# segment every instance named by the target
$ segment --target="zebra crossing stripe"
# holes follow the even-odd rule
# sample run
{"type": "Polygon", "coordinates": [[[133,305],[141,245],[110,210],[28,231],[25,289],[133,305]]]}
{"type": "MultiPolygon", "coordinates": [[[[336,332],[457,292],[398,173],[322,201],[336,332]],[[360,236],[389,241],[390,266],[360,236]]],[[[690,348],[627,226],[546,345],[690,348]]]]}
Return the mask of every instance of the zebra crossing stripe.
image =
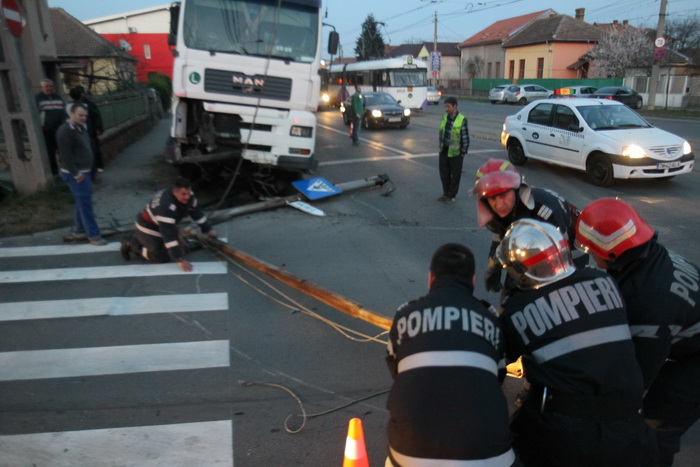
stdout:
{"type": "Polygon", "coordinates": [[[4,352],[0,354],[0,381],[9,381],[119,374],[132,373],[199,369],[226,367],[230,365],[229,340],[224,340],[211,341],[185,342],[155,344],[39,350],[4,352]]]}
{"type": "Polygon", "coordinates": [[[67,255],[72,254],[95,253],[109,251],[120,251],[120,242],[112,242],[102,246],[95,246],[88,243],[82,244],[55,245],[23,247],[12,247],[0,248],[0,258],[13,258],[20,257],[43,256],[67,255]]]}
{"type": "Polygon", "coordinates": [[[98,465],[144,466],[148,465],[185,466],[233,465],[232,420],[163,425],[115,428],[91,430],[12,435],[0,436],[0,446],[2,446],[2,457],[0,464],[7,465],[98,465]]]}
{"type": "Polygon", "coordinates": [[[219,311],[228,309],[228,293],[204,293],[198,294],[164,295],[125,297],[111,297],[64,300],[29,301],[22,302],[0,303],[0,322],[6,321],[63,318],[70,318],[92,316],[130,316],[146,314],[190,312],[219,311]]]}
{"type": "Polygon", "coordinates": [[[193,262],[193,272],[182,272],[177,265],[172,263],[160,264],[139,264],[115,266],[93,267],[74,267],[54,269],[32,270],[0,271],[0,283],[44,282],[49,281],[95,279],[134,277],[146,277],[180,275],[223,274],[227,273],[226,264],[219,262],[193,262]]]}

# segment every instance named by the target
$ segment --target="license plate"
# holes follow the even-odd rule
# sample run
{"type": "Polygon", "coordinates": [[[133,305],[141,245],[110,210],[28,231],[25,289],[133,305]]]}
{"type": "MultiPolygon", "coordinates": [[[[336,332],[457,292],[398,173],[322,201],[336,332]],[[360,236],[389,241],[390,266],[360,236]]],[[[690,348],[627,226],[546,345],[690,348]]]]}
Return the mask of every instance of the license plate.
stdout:
{"type": "Polygon", "coordinates": [[[677,168],[681,166],[681,165],[680,161],[675,161],[673,162],[666,162],[657,164],[657,169],[664,169],[677,168]]]}
{"type": "Polygon", "coordinates": [[[401,122],[401,117],[391,117],[393,118],[388,118],[388,122],[401,122]]]}

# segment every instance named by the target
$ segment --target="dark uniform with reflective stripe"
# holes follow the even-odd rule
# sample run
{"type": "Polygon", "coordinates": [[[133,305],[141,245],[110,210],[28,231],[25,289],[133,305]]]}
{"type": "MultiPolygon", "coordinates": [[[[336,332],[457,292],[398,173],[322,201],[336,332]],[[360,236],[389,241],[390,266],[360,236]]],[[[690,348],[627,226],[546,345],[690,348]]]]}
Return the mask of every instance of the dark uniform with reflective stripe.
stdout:
{"type": "Polygon", "coordinates": [[[387,359],[394,381],[387,403],[390,413],[390,420],[387,428],[390,456],[394,465],[433,466],[436,459],[467,460],[484,460],[483,466],[510,466],[516,459],[511,447],[507,406],[499,381],[499,373],[504,376],[503,341],[498,318],[473,296],[472,282],[465,277],[454,275],[440,275],[434,279],[430,292],[426,296],[403,305],[397,312],[391,328],[387,359]]]}
{"type": "Polygon", "coordinates": [[[653,465],[656,454],[655,436],[641,416],[643,385],[641,373],[636,361],[622,297],[612,277],[602,271],[584,268],[554,283],[528,291],[515,290],[506,299],[501,319],[505,336],[507,360],[515,360],[522,354],[525,375],[531,385],[530,395],[512,421],[511,428],[515,436],[514,447],[527,466],[638,466],[653,465]]]}
{"type": "Polygon", "coordinates": [[[154,262],[162,263],[170,261],[179,262],[187,252],[178,235],[177,225],[183,218],[190,216],[199,226],[204,234],[213,229],[208,222],[206,216],[198,205],[196,198],[193,193],[187,204],[180,203],[173,194],[171,188],[166,188],[156,194],[147,206],[136,217],[136,230],[134,236],[131,240],[134,252],[154,262]]]}
{"type": "Polygon", "coordinates": [[[700,417],[700,273],[698,267],[659,244],[654,236],[649,242],[627,251],[611,264],[610,273],[617,281],[627,305],[628,317],[638,360],[641,366],[646,388],[650,389],[644,399],[645,417],[665,421],[658,429],[661,466],[671,466],[675,452],[680,451],[680,438],[700,417]]]}

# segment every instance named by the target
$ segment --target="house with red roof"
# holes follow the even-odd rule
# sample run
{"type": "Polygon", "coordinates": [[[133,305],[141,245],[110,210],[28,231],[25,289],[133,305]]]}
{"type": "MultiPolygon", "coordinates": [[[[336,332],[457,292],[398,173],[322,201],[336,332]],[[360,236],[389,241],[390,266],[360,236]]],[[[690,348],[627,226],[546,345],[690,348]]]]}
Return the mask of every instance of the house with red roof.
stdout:
{"type": "Polygon", "coordinates": [[[501,45],[535,20],[545,17],[554,12],[552,8],[532,13],[498,21],[485,28],[457,45],[461,56],[461,62],[468,75],[464,78],[505,78],[505,51],[501,45]]]}

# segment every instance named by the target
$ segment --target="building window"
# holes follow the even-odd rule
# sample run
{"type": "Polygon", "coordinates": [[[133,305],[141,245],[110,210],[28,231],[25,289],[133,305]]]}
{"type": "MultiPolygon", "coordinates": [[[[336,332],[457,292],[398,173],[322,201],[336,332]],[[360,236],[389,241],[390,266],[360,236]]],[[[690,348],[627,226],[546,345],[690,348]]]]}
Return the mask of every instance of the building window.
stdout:
{"type": "Polygon", "coordinates": [[[544,59],[545,58],[542,57],[538,58],[537,67],[537,76],[538,80],[543,78],[544,64],[544,59]]]}
{"type": "Polygon", "coordinates": [[[144,55],[145,59],[151,59],[151,52],[150,45],[148,44],[144,44],[144,55]]]}
{"type": "Polygon", "coordinates": [[[500,62],[496,62],[495,65],[495,77],[497,78],[501,78],[500,66],[500,62]]]}
{"type": "Polygon", "coordinates": [[[515,62],[514,60],[510,60],[509,63],[509,79],[514,79],[515,75],[515,62]]]}
{"type": "Polygon", "coordinates": [[[492,78],[492,62],[488,62],[487,65],[487,78],[492,78]]]}
{"type": "Polygon", "coordinates": [[[519,59],[519,70],[518,77],[519,79],[523,79],[525,76],[525,59],[521,59],[520,61],[519,59]]]}

